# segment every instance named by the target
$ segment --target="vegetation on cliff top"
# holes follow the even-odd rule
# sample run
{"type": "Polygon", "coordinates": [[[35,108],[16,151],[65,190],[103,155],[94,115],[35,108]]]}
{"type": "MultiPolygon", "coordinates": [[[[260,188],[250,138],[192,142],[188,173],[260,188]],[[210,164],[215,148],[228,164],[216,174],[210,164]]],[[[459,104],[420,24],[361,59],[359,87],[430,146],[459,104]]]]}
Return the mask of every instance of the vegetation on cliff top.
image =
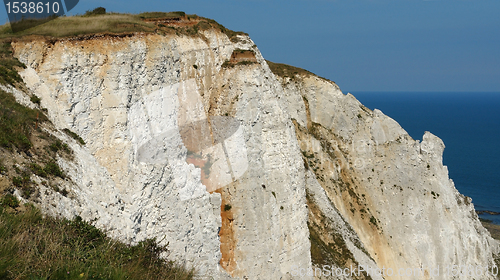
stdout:
{"type": "Polygon", "coordinates": [[[30,205],[19,206],[19,202],[11,195],[1,199],[0,208],[0,279],[7,279],[147,279],[194,279],[195,274],[194,270],[188,270],[178,264],[160,258],[161,253],[168,251],[166,246],[160,246],[153,240],[146,240],[134,246],[129,246],[106,237],[103,232],[78,217],[72,221],[63,219],[43,218],[39,210],[30,205]],[[25,207],[24,211],[18,211],[20,207],[25,207]]]}
{"type": "Polygon", "coordinates": [[[30,35],[36,35],[56,37],[70,37],[103,33],[110,34],[123,34],[139,32],[146,33],[171,34],[195,36],[198,35],[200,30],[216,29],[226,34],[231,40],[236,41],[238,35],[247,33],[233,31],[228,29],[211,19],[204,18],[197,15],[188,15],[183,12],[149,12],[138,14],[129,14],[107,13],[104,8],[100,7],[81,15],[67,17],[63,16],[42,24],[17,33],[13,33],[9,23],[0,27],[0,38],[19,37],[30,35]]]}
{"type": "Polygon", "coordinates": [[[297,76],[295,75],[310,76],[314,76],[324,80],[330,81],[327,79],[319,76],[307,70],[289,65],[280,63],[276,63],[266,60],[267,63],[270,68],[271,71],[276,75],[283,78],[289,78],[293,79],[297,76]]]}

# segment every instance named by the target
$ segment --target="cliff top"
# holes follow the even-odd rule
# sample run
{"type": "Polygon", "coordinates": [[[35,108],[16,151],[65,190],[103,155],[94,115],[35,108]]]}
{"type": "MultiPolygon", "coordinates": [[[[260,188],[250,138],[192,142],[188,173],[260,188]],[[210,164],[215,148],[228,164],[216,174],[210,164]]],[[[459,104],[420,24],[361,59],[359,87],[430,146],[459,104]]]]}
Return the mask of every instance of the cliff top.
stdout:
{"type": "Polygon", "coordinates": [[[277,76],[281,77],[282,78],[287,78],[294,79],[296,75],[305,76],[313,76],[322,79],[326,81],[335,83],[335,82],[323,77],[317,75],[307,70],[286,64],[279,63],[275,63],[268,60],[266,60],[267,63],[272,72],[277,76]]]}
{"type": "MultiPolygon", "coordinates": [[[[96,13],[90,10],[87,14],[68,17],[64,16],[14,34],[9,23],[1,26],[0,27],[0,39],[5,38],[17,38],[30,35],[37,35],[60,38],[103,33],[109,34],[146,33],[171,34],[196,36],[200,30],[216,29],[227,35],[231,39],[236,41],[236,35],[247,33],[233,31],[226,28],[214,20],[194,15],[189,15],[183,12],[148,12],[136,14],[101,13],[96,13]]],[[[34,25],[32,20],[26,20],[18,24],[34,25]]]]}

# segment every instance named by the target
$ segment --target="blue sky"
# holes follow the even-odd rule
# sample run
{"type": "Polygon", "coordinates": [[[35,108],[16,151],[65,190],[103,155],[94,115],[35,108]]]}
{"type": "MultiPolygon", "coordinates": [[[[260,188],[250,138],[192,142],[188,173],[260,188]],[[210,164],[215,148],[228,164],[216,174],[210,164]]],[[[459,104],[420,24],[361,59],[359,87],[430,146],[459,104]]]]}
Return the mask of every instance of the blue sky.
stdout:
{"type": "MultiPolygon", "coordinates": [[[[232,30],[248,32],[266,59],[304,68],[336,82],[344,92],[369,91],[500,91],[500,0],[494,0],[335,0],[233,0],[131,1],[104,1],[82,0],[71,13],[81,13],[98,6],[104,6],[108,11],[136,13],[146,11],[183,11],[214,19],[232,30]]],[[[6,10],[0,9],[0,22],[7,22],[6,10]]]]}

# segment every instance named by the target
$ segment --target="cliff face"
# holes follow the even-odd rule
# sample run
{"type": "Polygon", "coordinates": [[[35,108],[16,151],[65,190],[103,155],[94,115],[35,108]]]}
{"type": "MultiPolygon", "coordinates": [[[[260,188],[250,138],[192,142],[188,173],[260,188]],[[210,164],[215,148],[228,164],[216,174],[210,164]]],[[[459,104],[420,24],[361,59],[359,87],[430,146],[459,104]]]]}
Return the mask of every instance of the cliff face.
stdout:
{"type": "MultiPolygon", "coordinates": [[[[76,164],[60,160],[60,165],[67,168],[78,191],[71,207],[64,205],[52,211],[63,213],[68,208],[85,219],[94,220],[113,236],[132,242],[154,237],[165,244],[169,242],[170,258],[186,260],[207,275],[227,274],[253,279],[278,278],[288,273],[292,264],[310,268],[304,169],[292,123],[280,100],[282,89],[268,68],[255,64],[222,68],[222,64],[230,58],[235,48],[251,50],[254,44],[249,38],[241,37],[239,43],[232,43],[223,33],[207,30],[203,38],[151,35],[138,35],[130,37],[103,37],[84,40],[62,40],[52,43],[40,39],[14,43],[16,56],[29,67],[21,73],[28,87],[39,96],[51,119],[57,127],[70,129],[80,135],[87,143],[76,164]]],[[[258,50],[254,49],[258,62],[265,64],[258,50]]],[[[51,208],[46,199],[42,208],[51,208]]]]}
{"type": "MultiPolygon", "coordinates": [[[[451,275],[445,276],[447,266],[494,266],[492,255],[498,254],[498,243],[493,240],[480,223],[469,198],[460,194],[448,176],[448,169],[442,164],[443,142],[437,137],[426,131],[421,143],[412,139],[395,121],[378,110],[371,111],[358,102],[351,94],[344,95],[334,83],[312,76],[280,78],[285,90],[288,109],[294,122],[300,147],[309,170],[317,180],[307,186],[309,204],[318,206],[309,208],[310,225],[320,233],[321,239],[326,243],[331,242],[332,231],[324,221],[332,211],[329,202],[345,218],[379,268],[394,268],[394,275],[385,279],[437,279],[433,269],[440,268],[440,279],[451,279],[451,275]],[[399,275],[396,268],[422,269],[421,275],[399,275]]],[[[457,273],[456,279],[470,279],[470,275],[457,273]]],[[[495,278],[491,274],[480,279],[495,278]]]]}
{"type": "Polygon", "coordinates": [[[84,148],[63,134],[56,132],[76,152],[73,162],[59,157],[58,162],[70,179],[65,182],[71,194],[66,197],[43,187],[40,207],[47,213],[69,217],[79,215],[107,231],[109,235],[132,243],[151,237],[169,246],[171,259],[182,260],[199,269],[200,274],[217,278],[266,279],[312,278],[296,273],[326,264],[341,268],[359,265],[398,268],[424,268],[423,276],[408,277],[372,275],[371,279],[434,279],[429,269],[451,265],[493,265],[493,255],[498,253],[498,245],[481,226],[469,200],[457,192],[442,161],[443,142],[433,134],[426,133],[421,143],[413,140],[396,122],[377,110],[371,111],[363,106],[351,95],[344,95],[334,83],[311,75],[299,73],[286,77],[275,76],[252,41],[240,34],[236,43],[219,31],[209,30],[194,36],[143,34],[50,40],[33,37],[13,42],[16,57],[28,66],[21,74],[29,90],[41,98],[41,106],[47,108],[49,117],[58,129],[70,128],[86,141],[84,148]]]}

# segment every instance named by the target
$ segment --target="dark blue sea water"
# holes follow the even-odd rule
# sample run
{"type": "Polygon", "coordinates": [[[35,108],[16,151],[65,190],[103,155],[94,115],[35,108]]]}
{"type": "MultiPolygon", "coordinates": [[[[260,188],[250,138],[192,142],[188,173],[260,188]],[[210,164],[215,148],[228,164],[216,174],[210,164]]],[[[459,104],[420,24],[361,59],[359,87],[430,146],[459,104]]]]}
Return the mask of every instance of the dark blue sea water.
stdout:
{"type": "MultiPolygon", "coordinates": [[[[488,210],[500,213],[500,93],[455,93],[451,92],[425,93],[353,92],[352,94],[362,103],[372,110],[376,108],[397,121],[414,139],[421,140],[425,131],[429,131],[442,139],[446,145],[443,161],[448,167],[450,177],[454,182],[457,189],[463,194],[472,198],[476,210],[488,210]]],[[[500,215],[490,215],[479,215],[500,225],[500,215]]]]}

